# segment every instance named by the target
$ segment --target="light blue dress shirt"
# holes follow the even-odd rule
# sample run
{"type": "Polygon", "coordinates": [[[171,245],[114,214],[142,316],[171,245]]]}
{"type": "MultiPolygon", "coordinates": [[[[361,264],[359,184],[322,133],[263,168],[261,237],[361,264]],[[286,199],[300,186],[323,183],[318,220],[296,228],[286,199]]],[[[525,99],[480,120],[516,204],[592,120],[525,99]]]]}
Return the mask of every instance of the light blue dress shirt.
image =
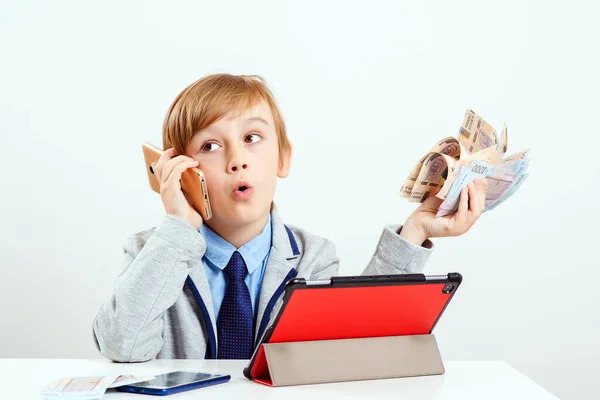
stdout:
{"type": "Polygon", "coordinates": [[[224,298],[227,283],[225,274],[223,270],[227,265],[234,251],[238,251],[245,261],[248,271],[245,282],[249,290],[255,318],[257,311],[257,307],[265,269],[271,249],[272,237],[271,215],[269,220],[259,235],[238,249],[217,234],[204,223],[200,230],[206,242],[206,252],[202,259],[205,269],[212,295],[215,317],[218,318],[220,308],[224,298]]]}

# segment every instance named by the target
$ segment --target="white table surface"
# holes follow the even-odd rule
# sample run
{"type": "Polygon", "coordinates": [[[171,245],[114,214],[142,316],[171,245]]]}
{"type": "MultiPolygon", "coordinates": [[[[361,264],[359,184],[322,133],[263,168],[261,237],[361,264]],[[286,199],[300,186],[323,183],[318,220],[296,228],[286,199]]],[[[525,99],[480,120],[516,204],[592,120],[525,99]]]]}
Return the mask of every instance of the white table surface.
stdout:
{"type": "MultiPolygon", "coordinates": [[[[175,370],[184,370],[230,374],[231,382],[167,396],[166,399],[227,399],[296,399],[309,400],[341,398],[348,399],[409,399],[413,400],[448,399],[474,400],[507,399],[549,400],[557,398],[503,361],[445,361],[446,375],[437,376],[378,380],[272,388],[249,381],[241,373],[247,361],[187,360],[156,360],[145,363],[121,364],[99,359],[0,359],[0,399],[41,399],[39,392],[47,383],[56,378],[75,376],[91,376],[117,374],[155,375],[175,370]]],[[[166,397],[124,393],[108,391],[103,398],[108,400],[129,399],[158,399],[166,397]]]]}

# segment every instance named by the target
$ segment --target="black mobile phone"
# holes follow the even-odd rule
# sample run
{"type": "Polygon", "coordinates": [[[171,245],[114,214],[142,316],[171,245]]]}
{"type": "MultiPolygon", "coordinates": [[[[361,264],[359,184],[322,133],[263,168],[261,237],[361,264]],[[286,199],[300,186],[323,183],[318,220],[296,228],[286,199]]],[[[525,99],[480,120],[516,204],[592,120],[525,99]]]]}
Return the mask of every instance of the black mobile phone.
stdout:
{"type": "Polygon", "coordinates": [[[161,375],[157,375],[154,379],[147,381],[119,387],[115,390],[125,392],[154,395],[168,395],[180,392],[217,384],[227,382],[231,379],[230,375],[225,375],[211,374],[199,372],[181,371],[174,371],[161,375]]]}

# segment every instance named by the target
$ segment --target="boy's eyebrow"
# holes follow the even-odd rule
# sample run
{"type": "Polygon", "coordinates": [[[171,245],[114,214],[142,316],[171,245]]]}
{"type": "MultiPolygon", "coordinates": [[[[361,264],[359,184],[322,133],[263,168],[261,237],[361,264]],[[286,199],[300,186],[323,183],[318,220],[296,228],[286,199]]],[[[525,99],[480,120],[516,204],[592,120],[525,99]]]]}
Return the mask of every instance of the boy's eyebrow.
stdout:
{"type": "MultiPolygon", "coordinates": [[[[253,122],[255,121],[260,122],[268,126],[270,126],[270,124],[264,118],[260,117],[256,116],[258,117],[250,117],[245,119],[244,121],[247,122],[253,122]]],[[[208,132],[207,130],[203,130],[198,132],[195,134],[200,135],[207,134],[208,132]]]]}
{"type": "Polygon", "coordinates": [[[266,120],[261,117],[250,117],[246,119],[247,122],[251,122],[256,121],[261,122],[266,125],[268,126],[269,124],[266,120]]]}

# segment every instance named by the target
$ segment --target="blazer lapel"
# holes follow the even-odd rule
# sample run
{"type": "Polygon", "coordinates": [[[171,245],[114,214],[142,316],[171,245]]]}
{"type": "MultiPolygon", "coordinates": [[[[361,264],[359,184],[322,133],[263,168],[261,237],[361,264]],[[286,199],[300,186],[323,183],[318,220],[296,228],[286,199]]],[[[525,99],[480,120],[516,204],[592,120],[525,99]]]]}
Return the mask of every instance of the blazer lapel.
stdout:
{"type": "Polygon", "coordinates": [[[291,232],[283,223],[278,214],[272,212],[272,246],[270,252],[269,258],[266,265],[259,298],[255,334],[255,340],[260,339],[258,334],[262,334],[263,319],[269,320],[271,315],[264,315],[270,303],[269,313],[279,307],[273,307],[272,298],[285,283],[289,279],[290,273],[295,277],[295,269],[293,264],[289,261],[298,257],[300,253],[296,241],[291,232]]]}
{"type": "Polygon", "coordinates": [[[194,268],[190,274],[189,277],[193,282],[206,308],[210,321],[205,321],[206,324],[211,324],[214,333],[215,349],[217,349],[218,343],[217,332],[216,317],[214,314],[214,309],[212,295],[206,274],[206,272],[203,264],[201,264],[199,268],[194,268]]]}

